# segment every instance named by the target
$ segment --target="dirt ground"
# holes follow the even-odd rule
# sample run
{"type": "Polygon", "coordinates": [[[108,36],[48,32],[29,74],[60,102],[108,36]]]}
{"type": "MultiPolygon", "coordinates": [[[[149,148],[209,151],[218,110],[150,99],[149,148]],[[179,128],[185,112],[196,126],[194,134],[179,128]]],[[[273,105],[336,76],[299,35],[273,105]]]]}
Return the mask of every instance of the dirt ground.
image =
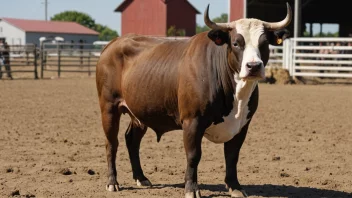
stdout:
{"type": "MultiPolygon", "coordinates": [[[[156,136],[152,130],[148,131],[141,144],[141,162],[146,175],[155,186],[151,188],[138,188],[133,180],[124,138],[124,134],[129,120],[128,116],[123,116],[119,136],[120,144],[118,154],[118,181],[122,187],[122,191],[113,193],[105,191],[107,168],[104,143],[105,139],[102,128],[94,78],[70,79],[0,81],[0,197],[126,197],[130,198],[155,197],[183,197],[183,184],[186,161],[182,141],[182,133],[178,131],[168,133],[162,137],[161,142],[157,143],[156,136]]],[[[352,85],[273,85],[259,84],[260,98],[259,107],[250,126],[248,135],[241,152],[238,168],[240,181],[251,197],[352,197],[352,85]]],[[[222,144],[214,144],[203,138],[203,153],[198,172],[198,176],[202,195],[206,197],[229,197],[224,185],[225,170],[222,144]]]]}

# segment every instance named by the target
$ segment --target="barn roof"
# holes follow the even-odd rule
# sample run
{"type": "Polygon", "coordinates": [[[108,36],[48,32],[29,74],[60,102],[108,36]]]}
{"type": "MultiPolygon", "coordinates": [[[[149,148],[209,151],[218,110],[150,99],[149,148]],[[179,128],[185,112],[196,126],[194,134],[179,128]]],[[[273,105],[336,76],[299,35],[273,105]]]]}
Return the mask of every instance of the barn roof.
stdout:
{"type": "Polygon", "coordinates": [[[55,33],[76,34],[95,35],[99,35],[99,33],[75,22],[54,21],[34,20],[7,18],[1,18],[1,20],[3,20],[20,29],[26,32],[36,32],[55,33]]]}
{"type": "MultiPolygon", "coordinates": [[[[113,11],[118,12],[123,12],[130,4],[133,0],[125,0],[113,11]]],[[[200,13],[188,0],[184,0],[195,12],[196,14],[200,14],[200,13]]],[[[160,0],[166,4],[171,1],[173,0],[160,0]]]]}

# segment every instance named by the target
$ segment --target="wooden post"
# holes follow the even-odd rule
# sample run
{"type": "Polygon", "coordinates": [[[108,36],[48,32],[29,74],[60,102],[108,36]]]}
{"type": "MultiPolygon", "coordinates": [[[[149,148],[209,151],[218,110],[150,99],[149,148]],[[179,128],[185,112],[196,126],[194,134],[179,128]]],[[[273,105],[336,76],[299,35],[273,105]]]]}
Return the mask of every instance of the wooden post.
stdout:
{"type": "Polygon", "coordinates": [[[29,61],[29,54],[26,44],[24,47],[26,52],[25,51],[26,54],[26,58],[27,64],[28,66],[30,62],[29,61]]]}
{"type": "Polygon", "coordinates": [[[43,45],[43,43],[41,43],[40,48],[40,54],[41,58],[40,56],[41,60],[41,77],[43,80],[44,65],[44,56],[45,54],[43,48],[44,50],[43,45]]]}
{"type": "Polygon", "coordinates": [[[37,48],[36,47],[38,46],[34,45],[34,51],[33,49],[34,59],[34,68],[35,66],[34,71],[34,75],[35,79],[38,79],[37,64],[37,48]]]}
{"type": "Polygon", "coordinates": [[[90,53],[88,56],[88,75],[91,76],[90,65],[90,53]]]}

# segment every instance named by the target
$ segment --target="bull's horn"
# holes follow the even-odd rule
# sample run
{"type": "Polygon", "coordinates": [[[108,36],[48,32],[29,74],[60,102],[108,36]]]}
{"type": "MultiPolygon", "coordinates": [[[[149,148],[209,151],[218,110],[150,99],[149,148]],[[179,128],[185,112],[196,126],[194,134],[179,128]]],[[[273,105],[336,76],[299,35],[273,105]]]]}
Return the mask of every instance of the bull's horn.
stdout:
{"type": "Polygon", "coordinates": [[[209,10],[209,3],[205,11],[204,16],[204,21],[207,26],[212,29],[219,30],[219,29],[222,30],[227,31],[231,29],[231,28],[229,23],[215,23],[212,21],[210,19],[208,14],[209,10]]]}
{"type": "Polygon", "coordinates": [[[287,3],[286,2],[287,8],[287,13],[286,18],[279,22],[267,22],[263,21],[263,23],[264,27],[270,30],[277,30],[285,27],[288,26],[292,19],[292,13],[290,5],[287,3]]]}

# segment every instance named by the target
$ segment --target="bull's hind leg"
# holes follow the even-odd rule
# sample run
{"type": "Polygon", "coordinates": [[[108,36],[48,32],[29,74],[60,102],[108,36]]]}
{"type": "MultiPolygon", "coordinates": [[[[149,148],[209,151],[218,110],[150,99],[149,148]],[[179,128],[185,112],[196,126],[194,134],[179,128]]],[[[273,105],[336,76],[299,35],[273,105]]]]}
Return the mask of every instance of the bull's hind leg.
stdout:
{"type": "Polygon", "coordinates": [[[202,138],[204,134],[205,128],[198,118],[196,119],[188,120],[184,120],[182,126],[184,131],[183,136],[184,145],[186,153],[187,161],[187,167],[185,175],[185,198],[200,198],[201,196],[200,191],[198,187],[197,171],[199,162],[200,162],[202,152],[201,147],[202,138]]]}
{"type": "Polygon", "coordinates": [[[147,127],[142,124],[136,124],[135,122],[131,121],[125,134],[126,144],[129,154],[129,156],[132,168],[133,175],[133,179],[136,181],[138,186],[150,186],[152,185],[150,181],[145,177],[143,171],[141,167],[139,154],[140,144],[142,139],[146,132],[147,128],[147,127]]]}
{"type": "Polygon", "coordinates": [[[111,191],[118,191],[119,189],[119,185],[117,181],[116,160],[116,155],[119,142],[117,137],[119,128],[119,123],[121,115],[121,114],[118,109],[117,105],[111,102],[103,101],[105,102],[101,102],[102,120],[103,127],[106,137],[106,151],[108,167],[108,181],[106,186],[106,190],[111,191]]]}

